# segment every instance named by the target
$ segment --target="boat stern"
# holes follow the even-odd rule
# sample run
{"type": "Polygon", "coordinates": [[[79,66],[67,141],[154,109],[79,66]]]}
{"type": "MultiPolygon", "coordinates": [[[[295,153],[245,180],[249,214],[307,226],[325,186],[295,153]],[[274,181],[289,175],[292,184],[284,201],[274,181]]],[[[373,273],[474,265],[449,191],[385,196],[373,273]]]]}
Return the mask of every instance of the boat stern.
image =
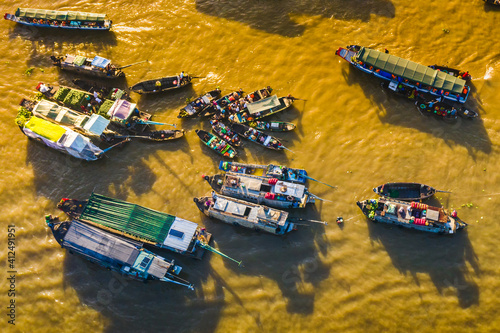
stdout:
{"type": "Polygon", "coordinates": [[[207,181],[210,185],[216,192],[220,192],[222,188],[224,181],[224,175],[220,175],[208,176],[202,175],[203,179],[207,181]]]}
{"type": "Polygon", "coordinates": [[[66,198],[62,198],[58,204],[57,203],[57,208],[64,212],[65,213],[71,218],[77,218],[82,212],[87,202],[87,201],[83,200],[79,200],[66,198]]]}
{"type": "Polygon", "coordinates": [[[211,197],[205,196],[207,197],[195,197],[193,200],[197,206],[199,210],[203,213],[208,216],[209,215],[208,210],[210,208],[211,204],[211,197]]]}

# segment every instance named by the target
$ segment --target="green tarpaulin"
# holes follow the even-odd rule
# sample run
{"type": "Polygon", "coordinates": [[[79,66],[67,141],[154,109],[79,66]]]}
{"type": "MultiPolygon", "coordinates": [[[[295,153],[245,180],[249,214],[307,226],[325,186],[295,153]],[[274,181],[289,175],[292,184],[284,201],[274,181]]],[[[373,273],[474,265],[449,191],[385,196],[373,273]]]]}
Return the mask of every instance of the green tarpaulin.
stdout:
{"type": "Polygon", "coordinates": [[[63,11],[46,10],[42,9],[24,8],[18,8],[16,12],[15,16],[20,17],[32,18],[41,19],[58,20],[63,21],[80,21],[99,22],[103,22],[107,19],[106,14],[90,13],[83,12],[63,11]]]}
{"type": "Polygon", "coordinates": [[[139,238],[158,243],[162,243],[166,238],[174,220],[175,216],[160,212],[134,204],[93,193],[89,199],[80,217],[81,220],[98,224],[139,238]]]}
{"type": "Polygon", "coordinates": [[[465,80],[455,77],[451,75],[405,59],[392,55],[386,53],[363,47],[357,54],[357,60],[366,63],[366,64],[403,78],[430,86],[437,89],[442,89],[457,94],[461,94],[465,86],[465,80]]]}

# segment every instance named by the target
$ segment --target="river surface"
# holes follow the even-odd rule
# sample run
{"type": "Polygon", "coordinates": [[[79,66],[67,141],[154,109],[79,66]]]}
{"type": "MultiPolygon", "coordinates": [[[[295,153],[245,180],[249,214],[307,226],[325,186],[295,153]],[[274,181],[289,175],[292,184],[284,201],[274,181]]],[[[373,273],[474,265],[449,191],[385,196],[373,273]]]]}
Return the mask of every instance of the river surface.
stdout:
{"type": "Polygon", "coordinates": [[[500,12],[480,1],[450,1],[356,0],[272,0],[70,1],[33,1],[0,2],[1,13],[13,13],[18,6],[107,13],[114,21],[112,33],[89,33],[30,29],[5,20],[0,20],[0,121],[0,205],[1,331],[38,332],[495,332],[500,331],[500,257],[498,251],[500,192],[500,93],[500,12]],[[273,118],[297,123],[295,132],[277,135],[291,151],[275,152],[245,143],[239,161],[265,164],[277,163],[306,168],[311,177],[335,185],[336,189],[310,181],[311,192],[326,200],[293,215],[330,222],[327,226],[312,224],[283,237],[254,233],[208,219],[200,213],[191,199],[211,192],[201,175],[217,173],[218,157],[201,144],[194,129],[209,129],[208,121],[176,119],[179,109],[190,99],[218,86],[225,92],[240,88],[249,92],[270,85],[280,97],[289,94],[308,101],[296,101],[293,108],[273,118]],[[14,118],[20,99],[31,97],[38,82],[69,84],[74,77],[51,66],[50,55],[67,53],[102,55],[122,66],[145,59],[149,62],[124,69],[127,79],[118,83],[125,88],[139,81],[186,71],[203,77],[184,90],[153,96],[132,95],[140,109],[153,113],[156,121],[176,124],[187,132],[184,139],[159,144],[136,142],[109,152],[101,162],[82,163],[27,139],[15,125],[14,118]],[[159,250],[155,251],[183,266],[183,275],[196,286],[195,292],[158,282],[144,283],[126,280],[61,249],[44,223],[44,214],[60,214],[55,206],[62,196],[85,199],[94,191],[173,214],[205,226],[214,236],[214,247],[244,263],[244,268],[211,253],[200,262],[159,250]],[[448,123],[420,114],[412,103],[382,90],[378,81],[354,69],[333,54],[338,47],[350,44],[364,45],[427,65],[444,64],[470,71],[473,77],[468,106],[480,111],[480,119],[448,123]],[[431,202],[457,209],[460,218],[470,224],[467,230],[452,236],[438,236],[371,223],[360,213],[355,201],[375,197],[372,188],[388,181],[412,181],[428,184],[452,194],[441,193],[431,202]],[[16,326],[7,323],[8,286],[7,224],[16,225],[16,326]],[[345,226],[340,229],[334,220],[343,215],[345,226]],[[24,72],[33,67],[31,76],[24,72]]]}

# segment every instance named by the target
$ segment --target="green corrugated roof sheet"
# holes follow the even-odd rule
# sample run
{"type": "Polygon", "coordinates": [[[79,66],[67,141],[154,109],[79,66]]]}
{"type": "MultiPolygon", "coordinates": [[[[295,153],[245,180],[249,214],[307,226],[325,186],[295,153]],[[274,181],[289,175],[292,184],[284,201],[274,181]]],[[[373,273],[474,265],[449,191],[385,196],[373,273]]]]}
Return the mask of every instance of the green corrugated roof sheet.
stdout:
{"type": "Polygon", "coordinates": [[[363,47],[357,54],[357,60],[395,75],[433,87],[437,89],[442,89],[457,94],[462,93],[466,82],[462,79],[460,79],[451,75],[405,59],[379,51],[363,47]]]}
{"type": "Polygon", "coordinates": [[[80,217],[81,220],[99,224],[130,235],[158,243],[163,243],[168,234],[174,220],[175,216],[160,212],[134,204],[93,193],[90,197],[80,217]]]}
{"type": "Polygon", "coordinates": [[[19,17],[23,17],[41,19],[57,20],[64,21],[69,20],[67,21],[75,20],[79,21],[102,22],[107,19],[106,14],[90,13],[85,12],[63,11],[46,10],[42,9],[26,8],[18,8],[15,15],[19,17]]]}

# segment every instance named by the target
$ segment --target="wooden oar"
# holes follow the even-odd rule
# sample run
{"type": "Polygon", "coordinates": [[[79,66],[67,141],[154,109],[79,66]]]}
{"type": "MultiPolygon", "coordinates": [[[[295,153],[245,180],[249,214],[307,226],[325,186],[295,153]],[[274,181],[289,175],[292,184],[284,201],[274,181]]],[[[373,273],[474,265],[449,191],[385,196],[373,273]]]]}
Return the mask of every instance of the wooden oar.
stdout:
{"type": "Polygon", "coordinates": [[[328,223],[324,221],[313,220],[309,219],[304,219],[300,218],[296,220],[300,221],[304,221],[308,222],[317,223],[325,225],[328,225],[328,223]]]}
{"type": "Polygon", "coordinates": [[[448,191],[438,190],[434,190],[437,192],[446,193],[452,193],[454,192],[448,191]]]}
{"type": "Polygon", "coordinates": [[[282,145],[282,146],[284,149],[289,151],[295,154],[295,152],[282,145]]]}
{"type": "Polygon", "coordinates": [[[316,199],[323,201],[333,202],[333,201],[321,198],[311,193],[309,193],[310,196],[316,199]]]}
{"type": "Polygon", "coordinates": [[[147,60],[143,60],[145,61],[142,61],[134,63],[120,67],[116,68],[119,70],[130,67],[131,66],[142,63],[147,62],[149,61],[147,60]]]}
{"type": "Polygon", "coordinates": [[[137,122],[141,124],[150,125],[165,125],[174,126],[172,127],[176,128],[176,124],[172,124],[156,122],[150,121],[138,120],[137,122]]]}
{"type": "Polygon", "coordinates": [[[294,96],[290,97],[295,100],[298,100],[307,101],[307,99],[304,99],[293,97],[294,96]]]}
{"type": "Polygon", "coordinates": [[[107,152],[113,148],[125,142],[131,141],[131,139],[130,138],[126,138],[126,139],[107,148],[101,151],[103,152],[96,154],[96,156],[99,156],[107,152]]]}
{"type": "Polygon", "coordinates": [[[331,185],[320,181],[306,175],[304,175],[304,177],[310,180],[318,182],[333,188],[337,188],[337,186],[333,186],[331,185]]]}

